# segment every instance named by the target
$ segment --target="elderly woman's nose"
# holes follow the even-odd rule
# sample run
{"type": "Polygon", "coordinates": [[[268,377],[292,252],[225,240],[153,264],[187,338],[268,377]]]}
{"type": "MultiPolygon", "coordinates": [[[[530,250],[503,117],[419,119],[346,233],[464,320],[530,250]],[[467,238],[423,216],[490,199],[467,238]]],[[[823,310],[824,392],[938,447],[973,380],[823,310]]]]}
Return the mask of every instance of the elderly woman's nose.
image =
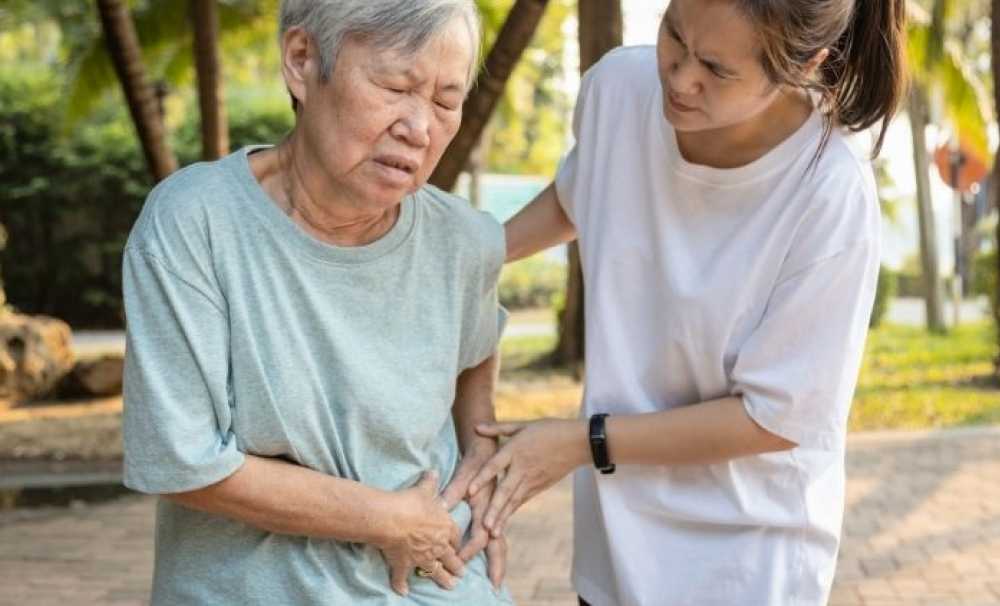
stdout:
{"type": "Polygon", "coordinates": [[[427,147],[430,143],[430,126],[432,110],[422,103],[414,102],[409,105],[401,116],[392,126],[390,131],[394,137],[398,138],[415,147],[427,147]]]}

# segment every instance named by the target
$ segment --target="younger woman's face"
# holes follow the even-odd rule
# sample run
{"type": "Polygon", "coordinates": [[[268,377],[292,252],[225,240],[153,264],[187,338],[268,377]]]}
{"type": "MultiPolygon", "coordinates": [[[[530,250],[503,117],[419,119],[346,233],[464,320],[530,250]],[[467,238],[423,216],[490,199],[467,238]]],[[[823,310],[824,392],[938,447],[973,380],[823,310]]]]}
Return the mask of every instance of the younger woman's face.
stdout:
{"type": "Polygon", "coordinates": [[[780,89],[767,78],[760,61],[761,51],[757,41],[757,35],[750,22],[730,0],[672,0],[661,24],[657,48],[659,73],[663,90],[665,117],[678,132],[693,132],[719,129],[737,125],[758,116],[777,99],[780,89]]]}

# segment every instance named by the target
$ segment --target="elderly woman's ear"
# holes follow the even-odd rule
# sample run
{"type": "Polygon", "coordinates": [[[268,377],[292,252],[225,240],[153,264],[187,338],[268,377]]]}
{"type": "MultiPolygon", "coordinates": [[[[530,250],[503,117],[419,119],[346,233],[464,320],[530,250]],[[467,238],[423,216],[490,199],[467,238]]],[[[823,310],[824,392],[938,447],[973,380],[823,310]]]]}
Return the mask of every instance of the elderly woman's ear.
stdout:
{"type": "Polygon", "coordinates": [[[293,107],[306,102],[308,80],[316,77],[319,71],[319,64],[316,49],[306,31],[299,27],[292,27],[284,34],[282,40],[282,73],[289,92],[293,100],[293,107]]]}

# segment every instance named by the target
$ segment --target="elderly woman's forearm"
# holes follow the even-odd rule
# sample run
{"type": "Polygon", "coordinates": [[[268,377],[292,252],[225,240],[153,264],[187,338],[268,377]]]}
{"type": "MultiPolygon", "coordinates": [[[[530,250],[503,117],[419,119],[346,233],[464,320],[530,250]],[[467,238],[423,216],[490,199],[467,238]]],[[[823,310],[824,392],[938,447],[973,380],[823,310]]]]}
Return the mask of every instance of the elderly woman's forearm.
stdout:
{"type": "Polygon", "coordinates": [[[555,184],[551,184],[531,202],[504,225],[507,241],[507,263],[529,256],[547,248],[573,240],[577,237],[576,229],[561,206],[556,189],[555,184]]]}
{"type": "Polygon", "coordinates": [[[493,422],[495,418],[495,391],[500,365],[500,354],[497,352],[479,365],[468,369],[459,375],[456,384],[456,394],[452,412],[460,448],[465,456],[474,454],[488,457],[492,455],[496,448],[496,439],[480,436],[475,429],[478,424],[493,422]]]}
{"type": "Polygon", "coordinates": [[[272,533],[372,544],[381,542],[385,531],[385,504],[389,494],[354,481],[333,477],[285,461],[248,455],[245,464],[236,472],[220,482],[195,491],[165,495],[167,499],[190,508],[231,518],[272,533]]]}

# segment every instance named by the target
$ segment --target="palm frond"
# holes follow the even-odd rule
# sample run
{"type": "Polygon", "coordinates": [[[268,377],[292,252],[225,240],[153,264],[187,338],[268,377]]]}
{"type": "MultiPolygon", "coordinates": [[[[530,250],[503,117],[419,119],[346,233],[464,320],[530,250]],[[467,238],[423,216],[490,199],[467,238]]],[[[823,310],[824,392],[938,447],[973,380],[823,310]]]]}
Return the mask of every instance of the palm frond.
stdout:
{"type": "MultiPolygon", "coordinates": [[[[155,80],[163,80],[176,87],[183,86],[190,82],[194,66],[187,0],[159,0],[140,7],[132,14],[150,77],[155,80]]],[[[70,62],[66,82],[63,130],[70,131],[94,111],[105,95],[117,87],[117,78],[102,37],[98,35],[87,42],[70,62]]],[[[260,19],[271,18],[277,14],[277,0],[254,2],[247,0],[231,0],[219,3],[220,33],[235,32],[260,19]]]]}
{"type": "Polygon", "coordinates": [[[983,81],[976,73],[957,41],[946,36],[944,22],[956,11],[957,4],[950,0],[937,0],[930,15],[911,4],[911,18],[908,25],[907,46],[908,59],[915,82],[928,90],[938,90],[943,101],[942,109],[946,120],[958,134],[960,139],[988,163],[992,157],[987,135],[988,124],[991,117],[990,104],[983,81]]]}
{"type": "Polygon", "coordinates": [[[72,130],[94,110],[105,94],[117,87],[117,77],[102,39],[98,38],[94,40],[75,57],[71,59],[65,83],[63,121],[63,130],[68,132],[72,130]]]}
{"type": "Polygon", "coordinates": [[[929,36],[927,42],[926,66],[929,67],[942,59],[945,53],[945,42],[948,33],[947,29],[949,20],[955,12],[956,4],[953,0],[934,0],[931,7],[929,27],[929,36]]]}
{"type": "Polygon", "coordinates": [[[975,151],[985,163],[990,164],[992,155],[987,135],[988,124],[990,118],[989,101],[983,85],[969,66],[957,44],[950,42],[945,44],[942,60],[937,64],[935,81],[941,86],[944,99],[944,111],[953,127],[958,133],[959,139],[975,151]]]}
{"type": "Polygon", "coordinates": [[[164,58],[165,60],[161,68],[164,80],[175,88],[185,87],[191,84],[194,79],[194,55],[192,45],[176,45],[173,49],[173,54],[164,58]]]}
{"type": "Polygon", "coordinates": [[[912,19],[908,24],[906,45],[908,64],[914,78],[919,81],[927,81],[931,69],[928,59],[931,33],[929,24],[912,19]]]}

